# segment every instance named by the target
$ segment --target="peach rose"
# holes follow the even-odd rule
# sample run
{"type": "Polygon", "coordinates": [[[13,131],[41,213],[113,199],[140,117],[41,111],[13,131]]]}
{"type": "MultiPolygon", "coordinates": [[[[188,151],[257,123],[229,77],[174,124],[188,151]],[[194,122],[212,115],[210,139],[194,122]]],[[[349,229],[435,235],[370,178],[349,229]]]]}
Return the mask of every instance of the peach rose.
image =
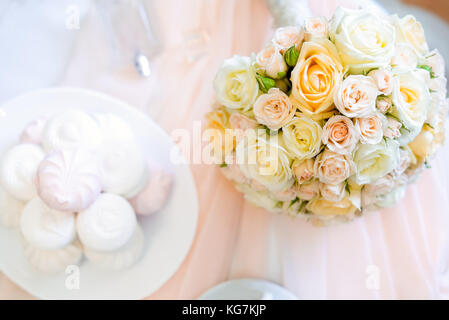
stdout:
{"type": "Polygon", "coordinates": [[[281,52],[280,52],[279,48],[272,44],[270,44],[257,54],[256,59],[256,65],[257,69],[262,71],[268,76],[275,79],[282,78],[285,74],[288,69],[288,67],[281,52]]]}
{"type": "Polygon", "coordinates": [[[297,26],[288,26],[286,27],[278,28],[275,32],[274,38],[273,39],[273,43],[278,47],[279,47],[282,54],[288,49],[294,45],[299,50],[304,38],[304,33],[302,28],[297,26]]]}
{"type": "Polygon", "coordinates": [[[295,159],[292,165],[292,170],[293,174],[296,178],[299,184],[301,184],[309,180],[314,177],[314,161],[313,159],[309,159],[301,160],[295,159]]]}
{"type": "Polygon", "coordinates": [[[315,179],[308,182],[301,184],[297,186],[297,194],[300,199],[308,201],[313,199],[317,197],[319,194],[319,181],[315,179]]]}
{"type": "Polygon", "coordinates": [[[260,95],[254,104],[253,109],[256,120],[260,123],[265,125],[272,130],[277,130],[281,128],[293,118],[295,113],[295,109],[292,104],[287,95],[278,88],[271,88],[267,94],[260,95]]]}
{"type": "Polygon", "coordinates": [[[391,60],[391,65],[395,67],[405,67],[415,69],[418,64],[419,57],[414,49],[410,44],[406,43],[397,43],[395,46],[395,51],[394,55],[391,60]]]}
{"type": "Polygon", "coordinates": [[[374,113],[376,105],[376,100],[379,93],[377,86],[373,78],[361,75],[349,75],[334,93],[334,101],[335,105],[340,112],[348,117],[364,117],[374,113]]]}
{"type": "Polygon", "coordinates": [[[283,191],[279,191],[273,192],[274,197],[278,200],[281,201],[290,201],[294,200],[297,196],[297,194],[296,187],[293,186],[283,191]]]}
{"type": "Polygon", "coordinates": [[[326,123],[323,129],[322,142],[332,151],[342,154],[350,154],[354,149],[357,143],[359,137],[352,122],[348,117],[337,115],[330,118],[326,123]]]}
{"type": "Polygon", "coordinates": [[[321,182],[329,184],[338,184],[345,181],[349,177],[353,174],[355,170],[355,166],[353,161],[346,155],[339,154],[329,150],[325,150],[325,151],[318,155],[315,161],[314,170],[316,175],[321,182]]]}
{"type": "Polygon", "coordinates": [[[382,113],[385,114],[392,106],[392,98],[390,97],[380,96],[377,98],[376,105],[377,109],[382,113]]]}
{"type": "Polygon", "coordinates": [[[385,125],[387,120],[386,120],[385,116],[379,113],[375,113],[372,115],[367,117],[361,118],[357,118],[355,121],[355,127],[360,137],[360,142],[366,144],[377,144],[382,140],[383,136],[383,128],[385,125]]]}
{"type": "Polygon", "coordinates": [[[393,85],[393,77],[392,73],[388,70],[384,69],[378,69],[370,72],[368,75],[369,76],[373,79],[376,84],[378,89],[381,93],[385,95],[389,95],[392,93],[393,85]]]}
{"type": "Polygon", "coordinates": [[[291,74],[292,88],[292,92],[291,96],[294,100],[296,106],[303,112],[309,115],[319,114],[333,109],[333,95],[343,78],[343,68],[335,47],[329,40],[323,39],[318,39],[311,42],[305,42],[302,47],[297,63],[291,74]]]}
{"type": "Polygon", "coordinates": [[[334,201],[334,202],[342,200],[345,194],[345,184],[346,183],[342,182],[338,184],[332,184],[320,183],[320,187],[319,187],[322,198],[328,201],[334,201]]]}
{"type": "Polygon", "coordinates": [[[230,115],[229,120],[230,126],[233,131],[234,129],[234,134],[237,139],[237,141],[241,139],[244,135],[247,130],[255,129],[259,126],[258,125],[257,121],[246,116],[238,112],[235,112],[230,115]]]}
{"type": "Polygon", "coordinates": [[[326,17],[320,16],[322,17],[314,17],[306,19],[305,24],[305,39],[306,41],[310,41],[314,38],[327,38],[328,36],[328,21],[326,17]]]}
{"type": "Polygon", "coordinates": [[[400,128],[401,130],[402,125],[399,121],[392,117],[387,117],[387,122],[384,131],[384,136],[390,139],[394,139],[400,137],[401,135],[400,128]]]}

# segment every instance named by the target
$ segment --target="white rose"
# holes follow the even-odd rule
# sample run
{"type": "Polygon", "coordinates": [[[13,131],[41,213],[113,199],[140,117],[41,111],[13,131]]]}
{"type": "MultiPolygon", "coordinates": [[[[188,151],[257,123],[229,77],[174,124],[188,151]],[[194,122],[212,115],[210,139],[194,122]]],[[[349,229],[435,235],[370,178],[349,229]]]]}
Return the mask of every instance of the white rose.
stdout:
{"type": "Polygon", "coordinates": [[[354,162],[357,168],[355,177],[355,181],[360,185],[371,183],[392,171],[398,165],[400,156],[399,151],[399,144],[393,140],[387,140],[375,145],[363,144],[358,145],[354,155],[354,162]]]}
{"type": "Polygon", "coordinates": [[[410,15],[400,18],[396,15],[394,15],[389,18],[395,27],[396,31],[396,43],[408,43],[415,49],[418,54],[423,55],[427,53],[429,49],[426,40],[423,28],[421,24],[416,20],[414,16],[410,15]]]}
{"type": "Polygon", "coordinates": [[[376,108],[376,100],[379,93],[377,86],[373,79],[369,77],[361,75],[349,75],[342,83],[338,89],[334,92],[334,104],[340,112],[348,117],[365,117],[375,112],[376,108]]]}
{"type": "Polygon", "coordinates": [[[400,158],[398,166],[392,171],[391,175],[397,179],[398,178],[403,175],[409,166],[413,164],[416,164],[416,158],[412,151],[409,147],[403,147],[401,148],[400,149],[400,158]]]}
{"type": "Polygon", "coordinates": [[[306,41],[310,41],[314,38],[327,38],[328,36],[328,21],[326,17],[320,16],[322,17],[313,17],[306,19],[305,24],[305,39],[306,41]]]}
{"type": "Polygon", "coordinates": [[[265,125],[272,130],[277,130],[281,128],[293,118],[295,113],[295,109],[287,95],[278,88],[271,88],[267,94],[260,95],[254,104],[253,109],[255,117],[258,122],[265,125]]]}
{"type": "Polygon", "coordinates": [[[406,43],[397,43],[395,47],[395,52],[393,57],[391,61],[391,65],[395,67],[404,67],[413,69],[417,67],[419,59],[419,57],[414,48],[410,44],[406,43]]]}
{"type": "Polygon", "coordinates": [[[332,151],[343,154],[351,154],[355,147],[359,138],[359,136],[352,122],[349,118],[339,115],[330,117],[323,128],[322,142],[332,151]]]}
{"type": "Polygon", "coordinates": [[[427,66],[431,67],[431,68],[435,77],[439,77],[444,76],[445,72],[445,63],[444,59],[437,49],[436,49],[429,53],[425,60],[427,66]]]}
{"type": "Polygon", "coordinates": [[[346,155],[336,153],[329,150],[325,150],[325,151],[319,154],[315,160],[314,169],[316,175],[321,182],[329,184],[338,184],[345,181],[348,178],[354,173],[354,164],[352,160],[346,155]]]}
{"type": "Polygon", "coordinates": [[[248,110],[257,98],[259,90],[253,66],[249,57],[244,57],[236,55],[231,58],[224,61],[217,74],[214,80],[214,87],[218,102],[231,109],[241,109],[248,110]]]}
{"type": "Polygon", "coordinates": [[[287,149],[292,157],[300,160],[314,157],[320,150],[321,145],[322,129],[318,123],[308,117],[302,116],[295,117],[282,128],[284,141],[287,149]]]}
{"type": "Polygon", "coordinates": [[[259,191],[255,190],[249,186],[244,184],[236,186],[237,190],[243,193],[246,200],[256,206],[261,207],[267,210],[272,211],[277,211],[278,207],[278,201],[272,197],[272,195],[267,191],[259,191]]]}
{"type": "Polygon", "coordinates": [[[389,64],[394,52],[395,34],[395,28],[388,22],[366,10],[351,10],[338,7],[331,21],[330,28],[330,34],[331,40],[335,43],[346,68],[352,73],[360,73],[374,68],[385,67],[389,64]]]}
{"type": "Polygon", "coordinates": [[[319,181],[315,179],[308,182],[301,184],[297,186],[297,194],[300,199],[308,201],[313,199],[317,197],[319,194],[319,181]]]}
{"type": "Polygon", "coordinates": [[[280,50],[282,54],[288,49],[293,46],[294,46],[299,50],[304,38],[304,32],[302,28],[298,26],[288,26],[286,27],[278,28],[275,32],[274,39],[273,37],[273,42],[280,50]]]}
{"type": "Polygon", "coordinates": [[[406,186],[401,186],[403,187],[398,187],[396,188],[392,191],[383,195],[377,197],[377,202],[376,200],[375,206],[378,208],[382,208],[393,207],[399,200],[403,198],[405,194],[406,186]]]}
{"type": "Polygon", "coordinates": [[[341,201],[345,194],[345,184],[346,183],[342,182],[338,184],[332,184],[320,183],[320,192],[323,199],[330,201],[341,201]]]}
{"type": "Polygon", "coordinates": [[[401,146],[407,144],[415,138],[419,132],[427,117],[427,113],[431,103],[429,89],[422,79],[415,74],[414,72],[402,69],[395,69],[394,74],[394,87],[392,97],[393,103],[392,114],[401,121],[404,127],[401,130],[401,136],[398,140],[401,146]]]}
{"type": "Polygon", "coordinates": [[[285,74],[288,68],[283,56],[279,48],[272,44],[270,44],[257,54],[256,58],[256,62],[257,68],[261,70],[268,76],[275,79],[282,78],[285,74]]]}
{"type": "Polygon", "coordinates": [[[295,159],[292,165],[292,170],[293,174],[296,178],[299,184],[301,184],[309,180],[314,177],[314,159],[307,159],[301,160],[295,159]]]}
{"type": "Polygon", "coordinates": [[[290,166],[292,162],[285,149],[281,146],[280,141],[282,134],[268,137],[259,133],[256,135],[254,131],[250,131],[245,136],[238,144],[236,148],[236,152],[237,162],[245,176],[256,181],[268,189],[273,192],[287,190],[294,182],[293,175],[290,166]]]}
{"type": "Polygon", "coordinates": [[[377,69],[372,71],[367,75],[374,79],[379,91],[384,95],[389,95],[392,93],[393,85],[393,77],[392,72],[386,69],[377,69]]]}
{"type": "Polygon", "coordinates": [[[369,208],[375,205],[378,196],[383,195],[392,191],[395,186],[395,182],[393,177],[390,173],[384,176],[369,184],[365,185],[362,191],[362,208],[369,210],[369,208]]]}
{"type": "Polygon", "coordinates": [[[355,121],[355,127],[358,134],[360,138],[360,142],[364,144],[377,144],[382,140],[383,136],[383,129],[386,125],[386,118],[383,114],[379,113],[375,113],[370,116],[362,118],[357,118],[355,121]]]}

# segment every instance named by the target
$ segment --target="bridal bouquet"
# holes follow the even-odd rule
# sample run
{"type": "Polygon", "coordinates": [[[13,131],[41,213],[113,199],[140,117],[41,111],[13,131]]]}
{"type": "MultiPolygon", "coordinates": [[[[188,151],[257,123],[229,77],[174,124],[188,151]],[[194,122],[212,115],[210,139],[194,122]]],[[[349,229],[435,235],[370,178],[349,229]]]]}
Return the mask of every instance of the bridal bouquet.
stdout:
{"type": "Polygon", "coordinates": [[[394,205],[403,195],[408,184],[413,182],[444,142],[444,124],[448,111],[444,60],[437,50],[430,51],[421,24],[411,15],[400,18],[396,15],[381,17],[365,10],[356,11],[339,8],[330,21],[322,17],[306,19],[304,26],[290,26],[277,29],[271,41],[258,53],[250,57],[236,55],[224,61],[214,80],[217,104],[207,116],[210,153],[226,175],[244,195],[247,200],[270,211],[305,217],[319,224],[332,221],[348,221],[364,212],[394,205]]]}

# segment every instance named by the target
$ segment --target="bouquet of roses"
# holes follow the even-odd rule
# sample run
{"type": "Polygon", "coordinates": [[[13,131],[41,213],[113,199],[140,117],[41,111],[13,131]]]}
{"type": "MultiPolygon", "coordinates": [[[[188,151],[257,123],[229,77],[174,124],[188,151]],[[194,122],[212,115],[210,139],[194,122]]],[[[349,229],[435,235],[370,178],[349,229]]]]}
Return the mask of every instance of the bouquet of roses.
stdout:
{"type": "Polygon", "coordinates": [[[421,24],[411,15],[400,18],[396,15],[380,17],[367,10],[350,10],[339,8],[329,22],[324,16],[307,19],[304,26],[290,26],[277,29],[272,39],[258,54],[251,57],[235,56],[224,61],[214,80],[217,104],[212,112],[207,114],[211,153],[225,175],[234,182],[248,201],[272,211],[305,217],[315,222],[334,221],[348,221],[364,212],[394,205],[403,195],[408,183],[413,182],[444,141],[444,124],[448,111],[444,60],[437,50],[430,51],[421,24]]]}

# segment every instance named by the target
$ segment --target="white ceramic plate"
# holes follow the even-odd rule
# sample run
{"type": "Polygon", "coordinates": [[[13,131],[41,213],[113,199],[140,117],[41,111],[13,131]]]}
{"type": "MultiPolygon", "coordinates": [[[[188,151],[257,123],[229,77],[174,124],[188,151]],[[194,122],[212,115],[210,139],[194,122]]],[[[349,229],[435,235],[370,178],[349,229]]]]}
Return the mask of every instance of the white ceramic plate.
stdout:
{"type": "Polygon", "coordinates": [[[224,282],[208,290],[197,299],[202,300],[297,300],[297,298],[294,294],[282,287],[272,282],[258,279],[237,279],[224,282]]]}
{"type": "MultiPolygon", "coordinates": [[[[48,299],[139,299],[149,295],[162,286],[177,270],[188,252],[193,240],[196,228],[198,207],[196,189],[189,167],[184,164],[172,165],[175,176],[175,182],[169,201],[161,211],[149,217],[139,218],[144,230],[146,243],[144,254],[137,264],[127,270],[118,272],[106,271],[97,268],[84,259],[80,268],[80,289],[67,289],[66,281],[69,276],[63,273],[58,275],[45,275],[34,270],[28,263],[24,255],[19,232],[0,227],[0,269],[13,281],[36,297],[48,299]]],[[[104,94],[76,88],[52,88],[31,92],[9,101],[0,107],[0,155],[4,154],[6,149],[16,143],[21,132],[28,122],[40,116],[51,115],[66,108],[73,108],[91,112],[108,112],[118,115],[132,126],[139,141],[149,155],[156,157],[164,163],[169,163],[170,152],[176,147],[166,133],[148,117],[125,103],[104,94]]]]}

